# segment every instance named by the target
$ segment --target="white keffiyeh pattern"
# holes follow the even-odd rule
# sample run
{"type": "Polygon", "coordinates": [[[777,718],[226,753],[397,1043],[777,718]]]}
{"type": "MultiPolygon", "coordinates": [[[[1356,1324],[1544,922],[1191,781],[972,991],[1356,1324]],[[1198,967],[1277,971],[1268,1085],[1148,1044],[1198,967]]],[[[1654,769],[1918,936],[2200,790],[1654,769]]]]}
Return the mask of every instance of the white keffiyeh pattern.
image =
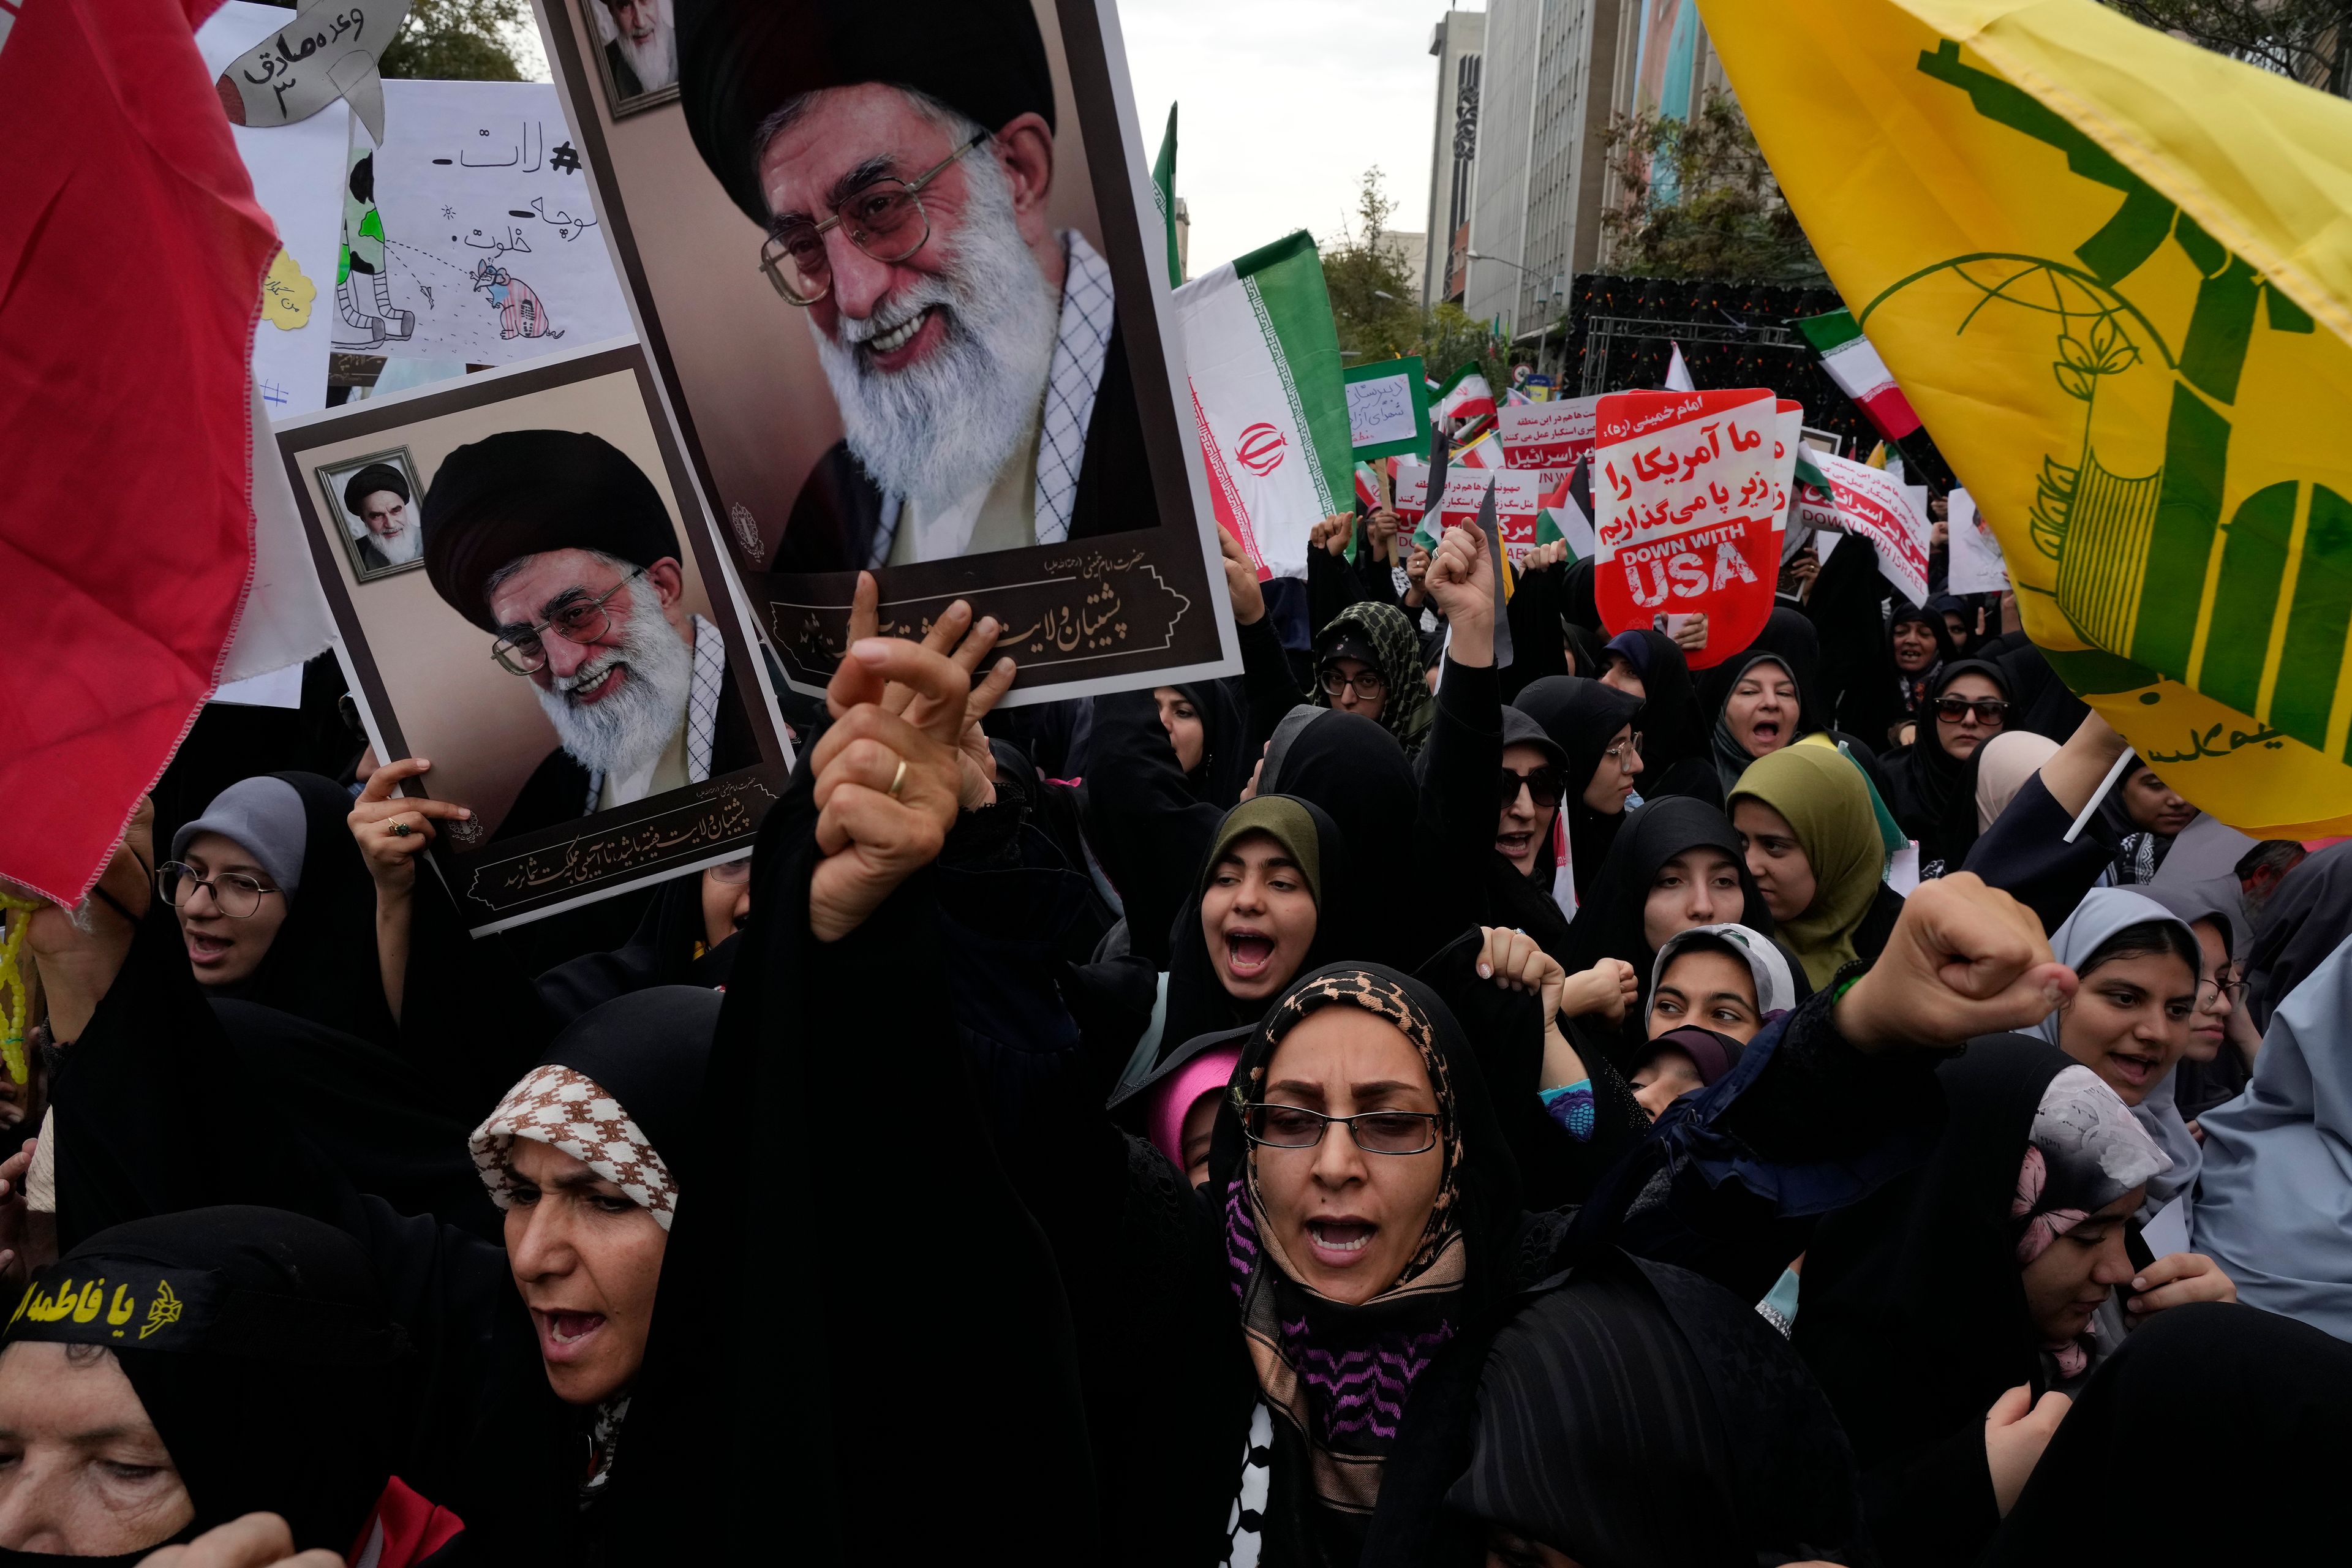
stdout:
{"type": "MultiPolygon", "coordinates": [[[[687,771],[689,783],[702,783],[709,777],[718,711],[725,686],[725,647],[720,635],[709,620],[698,615],[693,617],[694,634],[692,674],[687,714],[687,771]]],[[[590,773],[583,815],[592,815],[598,810],[605,776],[600,769],[590,773]]]]}
{"type": "Polygon", "coordinates": [[[1055,346],[1050,366],[1043,415],[1034,487],[1034,533],[1038,544],[1060,543],[1067,540],[1073,505],[1085,456],[1087,437],[1115,322],[1115,298],[1108,266],[1075,229],[1065,234],[1066,273],[1055,346]]]}
{"type": "Polygon", "coordinates": [[[677,1185],[660,1155],[618,1100],[590,1078],[561,1065],[542,1064],[519,1080],[469,1139],[470,1152],[493,1201],[502,1211],[511,1206],[514,1181],[509,1157],[515,1138],[541,1142],[576,1158],[649,1212],[666,1233],[670,1228],[677,1199],[677,1185]]]}

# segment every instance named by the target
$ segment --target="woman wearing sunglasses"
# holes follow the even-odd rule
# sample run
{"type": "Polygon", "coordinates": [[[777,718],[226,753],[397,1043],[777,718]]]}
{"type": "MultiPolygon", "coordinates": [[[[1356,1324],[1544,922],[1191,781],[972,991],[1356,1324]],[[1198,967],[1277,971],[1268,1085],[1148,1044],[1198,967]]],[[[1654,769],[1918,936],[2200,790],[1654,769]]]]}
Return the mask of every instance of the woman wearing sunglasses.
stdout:
{"type": "Polygon", "coordinates": [[[1927,879],[1958,868],[1978,837],[1976,804],[1977,754],[1984,743],[2005,730],[2010,705],[2007,682],[1998,667],[1981,660],[1958,660],[1945,665],[1921,706],[1919,733],[1908,748],[1885,759],[1894,797],[1889,804],[1906,833],[1919,843],[1920,875],[1927,879]]]}

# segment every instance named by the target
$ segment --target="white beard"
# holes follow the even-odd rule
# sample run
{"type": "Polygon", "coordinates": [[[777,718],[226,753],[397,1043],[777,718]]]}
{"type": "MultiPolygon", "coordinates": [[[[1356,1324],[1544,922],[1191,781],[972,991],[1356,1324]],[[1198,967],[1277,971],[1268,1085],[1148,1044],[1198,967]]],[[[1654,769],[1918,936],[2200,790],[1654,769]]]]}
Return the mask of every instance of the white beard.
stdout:
{"type": "Polygon", "coordinates": [[[1018,230],[1007,180],[983,147],[963,161],[970,195],[948,268],[887,298],[866,321],[841,317],[837,342],[811,316],[809,324],[843,419],[848,447],[881,489],[932,509],[992,479],[1013,455],[1042,401],[1058,331],[1059,302],[1018,230]],[[944,340],[928,356],[901,372],[876,371],[860,345],[929,307],[939,311],[944,340]]]}
{"type": "Polygon", "coordinates": [[[635,598],[622,640],[566,679],[557,678],[549,688],[532,687],[564,750],[585,768],[610,777],[625,776],[648,767],[660,755],[685,721],[692,681],[692,653],[687,643],[664,617],[656,598],[642,592],[635,598]],[[615,664],[626,665],[626,675],[618,689],[587,708],[576,704],[567,693],[600,680],[615,664]]]}
{"type": "Polygon", "coordinates": [[[615,40],[622,56],[638,79],[642,89],[647,93],[675,85],[677,79],[675,32],[666,20],[656,23],[652,37],[643,45],[636,44],[628,35],[616,32],[615,40]]]}
{"type": "Polygon", "coordinates": [[[370,531],[367,536],[389,564],[403,564],[417,560],[421,553],[421,530],[412,522],[396,540],[388,541],[370,531]]]}

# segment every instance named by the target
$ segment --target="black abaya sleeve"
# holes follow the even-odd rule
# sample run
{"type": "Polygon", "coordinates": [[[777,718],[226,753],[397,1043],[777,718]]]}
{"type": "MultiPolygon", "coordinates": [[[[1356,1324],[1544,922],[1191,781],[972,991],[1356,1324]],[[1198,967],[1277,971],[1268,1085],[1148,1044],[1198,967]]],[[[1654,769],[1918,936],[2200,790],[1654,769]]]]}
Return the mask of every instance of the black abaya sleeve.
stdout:
{"type": "Polygon", "coordinates": [[[1632,1156],[1613,1168],[1579,1217],[1580,1236],[1706,1274],[1751,1302],[1766,1295],[1788,1263],[1805,1250],[1819,1217],[1858,1200],[1925,1160],[1941,1129],[1943,1100],[1934,1076],[1938,1053],[1906,1051],[1864,1055],[1839,1036],[1831,1019],[1836,988],[1831,986],[1765,1027],[1726,1078],[1675,1102],[1632,1156]]]}
{"type": "MultiPolygon", "coordinates": [[[[1499,701],[1511,702],[1527,684],[1544,676],[1567,673],[1562,611],[1565,577],[1569,569],[1565,563],[1519,575],[1507,610],[1513,659],[1500,673],[1499,701]]],[[[1580,670],[1580,674],[1594,675],[1599,672],[1580,670]]]]}
{"type": "Polygon", "coordinates": [[[1150,961],[1158,971],[1168,968],[1171,926],[1192,891],[1223,812],[1216,805],[1192,797],[1151,693],[1146,689],[1097,698],[1089,775],[1086,782],[1085,834],[1126,908],[1129,951],[1150,961]]]}
{"type": "Polygon", "coordinates": [[[2002,889],[2033,910],[2047,932],[2054,933],[2099,879],[2116,848],[2096,812],[2071,845],[2063,840],[2073,818],[2052,795],[2038,771],[2027,780],[2000,816],[1978,837],[1961,868],[1980,877],[1989,886],[2002,889]]]}
{"type": "Polygon", "coordinates": [[[1237,640],[1243,660],[1243,686],[1246,700],[1248,728],[1245,752],[1253,768],[1284,715],[1309,700],[1294,682],[1287,656],[1281,644],[1271,615],[1263,615],[1256,622],[1237,626],[1237,640]]]}
{"type": "Polygon", "coordinates": [[[1879,571],[1875,550],[1867,541],[1849,539],[1820,569],[1803,608],[1820,637],[1819,676],[1825,689],[1811,696],[1822,719],[1863,736],[1874,747],[1886,746],[1888,726],[1905,718],[1882,606],[1889,589],[1879,571]]]}
{"type": "Polygon", "coordinates": [[[1335,616],[1350,605],[1368,598],[1364,584],[1352,564],[1321,547],[1310,546],[1307,552],[1307,585],[1310,636],[1317,638],[1335,616]]]}
{"type": "Polygon", "coordinates": [[[1496,856],[1496,785],[1503,751],[1497,671],[1492,667],[1458,666],[1449,655],[1444,661],[1432,723],[1422,760],[1423,772],[1412,842],[1416,941],[1411,952],[1415,963],[1476,924],[1487,923],[1483,870],[1496,856]]]}
{"type": "MultiPolygon", "coordinates": [[[[706,1161],[692,1175],[663,1267],[662,1300],[630,1426],[614,1474],[633,1537],[616,1562],[751,1561],[787,1537],[810,1562],[847,1561],[882,1531],[1014,1544],[1024,1563],[1203,1560],[1168,1544],[1181,1532],[1163,1513],[1158,1550],[1119,1554],[1122,1521],[1097,1512],[1097,1473],[1120,1475],[1122,1432],[1091,1433],[1090,1415],[1124,1408],[1151,1458],[1149,1425],[1182,1426],[1181,1407],[1196,1394],[1170,1350],[1117,1367],[1097,1360],[1070,1305],[1119,1260],[1128,1160],[1097,1098],[1087,1104],[1073,1030],[1051,1021],[1050,946],[1004,924],[992,1030],[1002,1050],[974,1056],[950,973],[934,957],[960,936],[939,903],[951,871],[918,871],[847,938],[824,943],[808,927],[814,817],[805,772],[762,826],[745,950],[724,1005],[700,1112],[706,1161]],[[1084,1235],[1055,1247],[1021,1198],[1011,1173],[1035,1167],[1076,1205],[1084,1235]],[[984,1086],[1015,1048],[1038,1058],[984,1086]],[[1148,1363],[1154,1394],[1139,1394],[1135,1369],[1148,1363]]],[[[1133,1289],[1118,1304],[1148,1324],[1164,1309],[1133,1289]]]]}

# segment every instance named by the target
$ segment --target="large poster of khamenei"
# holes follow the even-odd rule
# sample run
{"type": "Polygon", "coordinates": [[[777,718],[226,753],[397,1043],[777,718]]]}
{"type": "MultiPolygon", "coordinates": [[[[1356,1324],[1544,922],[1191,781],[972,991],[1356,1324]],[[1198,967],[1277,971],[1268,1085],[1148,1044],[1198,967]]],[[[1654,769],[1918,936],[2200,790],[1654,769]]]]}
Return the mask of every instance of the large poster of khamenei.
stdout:
{"type": "Polygon", "coordinates": [[[772,647],[794,686],[819,691],[840,652],[857,572],[879,574],[886,629],[912,636],[960,595],[1007,627],[1000,645],[1023,668],[1013,703],[1231,672],[1238,664],[1165,273],[1165,250],[1110,0],[663,0],[673,26],[677,99],[648,109],[614,91],[593,9],[543,4],[551,59],[598,184],[599,210],[688,453],[772,647]]]}
{"type": "Polygon", "coordinates": [[[304,513],[315,562],[378,757],[429,759],[431,770],[401,787],[470,808],[470,819],[443,822],[429,850],[472,930],[494,931],[744,854],[791,766],[754,642],[742,621],[641,347],[582,351],[279,423],[274,432],[304,513]],[[376,543],[404,558],[386,566],[366,552],[376,543]]]}

